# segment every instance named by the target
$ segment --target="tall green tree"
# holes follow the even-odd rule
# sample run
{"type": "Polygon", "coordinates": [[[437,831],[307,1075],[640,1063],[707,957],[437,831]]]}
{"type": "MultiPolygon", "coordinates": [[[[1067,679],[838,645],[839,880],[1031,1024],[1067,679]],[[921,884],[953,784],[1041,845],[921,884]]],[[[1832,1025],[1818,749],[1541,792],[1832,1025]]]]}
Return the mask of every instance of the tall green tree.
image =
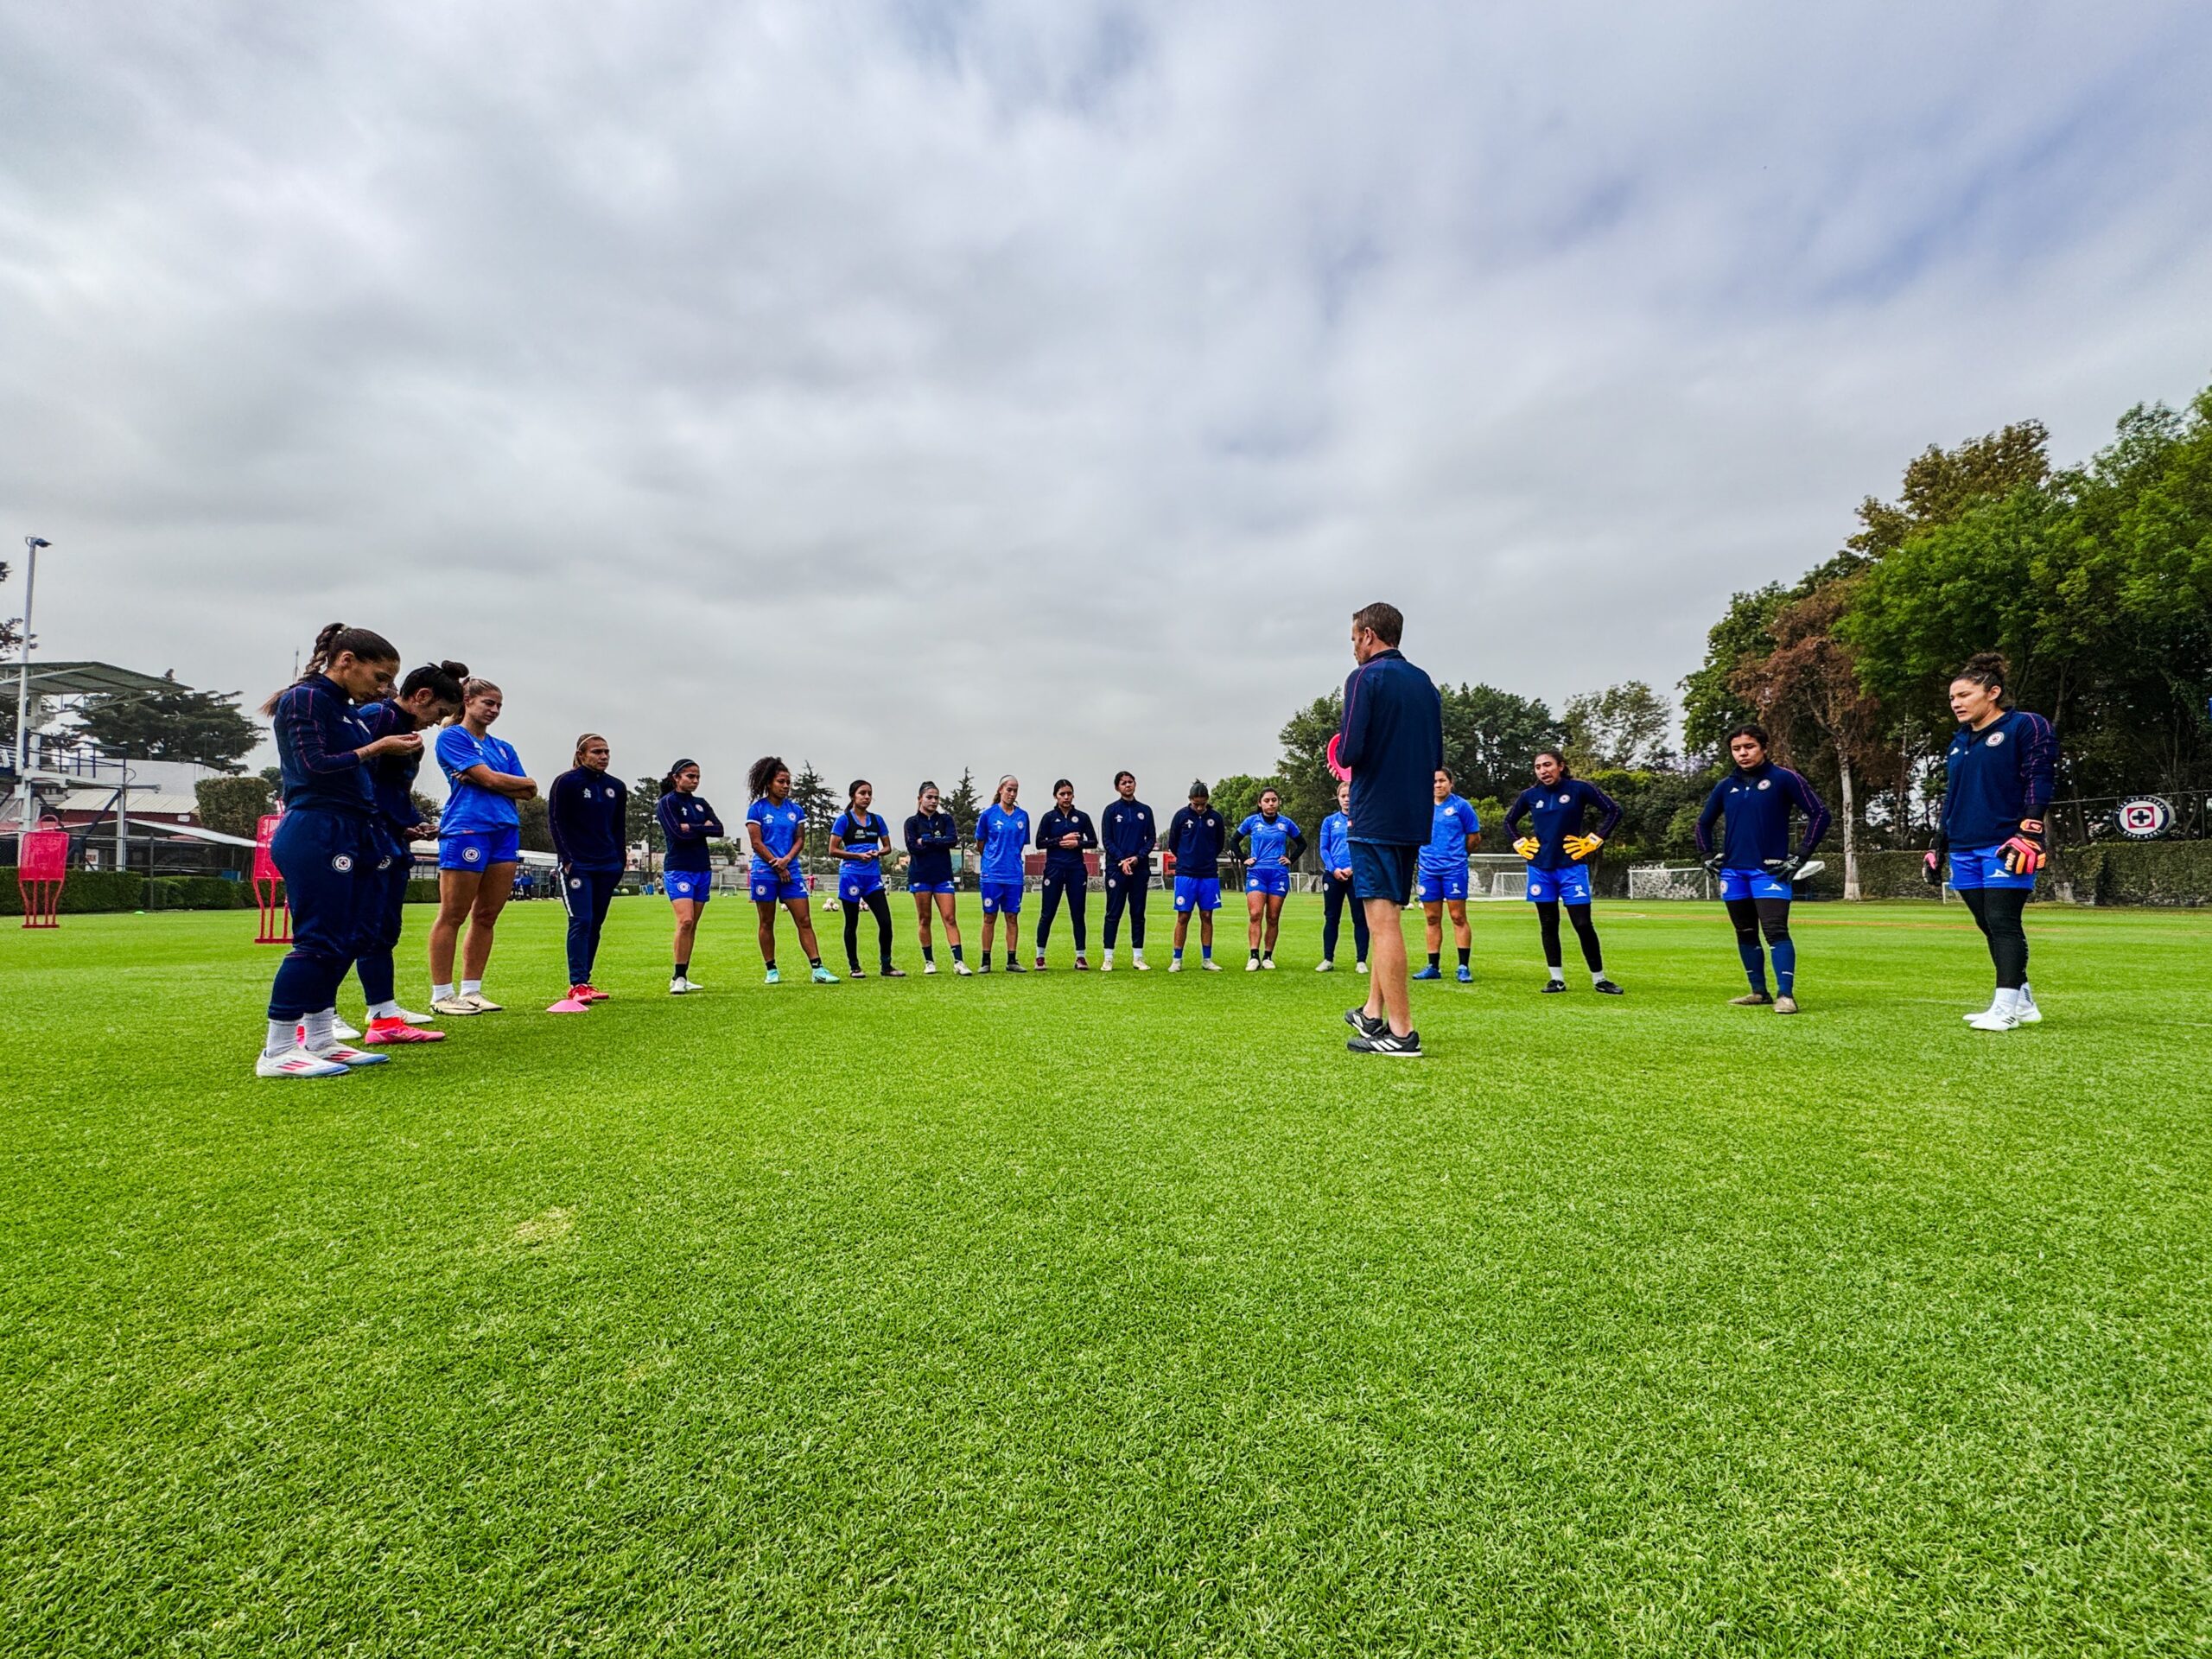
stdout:
{"type": "MultiPolygon", "coordinates": [[[[1256,810],[1260,795],[1266,788],[1274,787],[1281,792],[1284,787],[1281,779],[1239,773],[1224,776],[1213,785],[1211,800],[1225,823],[1231,829],[1256,810]]],[[[1302,828],[1307,829],[1310,836],[1318,830],[1318,823],[1309,827],[1302,818],[1298,820],[1302,828]]]]}
{"type": "Polygon", "coordinates": [[[250,839],[256,836],[260,818],[273,810],[275,792],[266,779],[254,775],[198,779],[194,787],[198,820],[204,828],[250,839]]]}
{"type": "Polygon", "coordinates": [[[959,781],[950,794],[942,798],[944,809],[954,817],[957,832],[964,842],[972,837],[983,803],[970,768],[963,767],[959,781]]]}
{"type": "Polygon", "coordinates": [[[1719,756],[1728,729],[1757,717],[1755,709],[1733,687],[1733,677],[1746,659],[1764,655],[1776,648],[1770,626],[1776,613],[1793,597],[1791,590],[1774,582],[1756,590],[1735,593],[1723,618],[1710,629],[1702,665],[1681,681],[1685,752],[1694,756],[1719,756]]]}
{"type": "Polygon", "coordinates": [[[1565,746],[1566,727],[1541,700],[1522,697],[1485,683],[1440,687],[1446,764],[1453,772],[1458,792],[1471,801],[1487,798],[1510,801],[1531,782],[1535,755],[1543,747],[1565,746]]]}
{"type": "Polygon", "coordinates": [[[1634,680],[1569,698],[1563,715],[1570,764],[1580,771],[1666,769],[1673,759],[1669,741],[1673,714],[1669,702],[1645,682],[1634,680]]]}
{"type": "Polygon", "coordinates": [[[187,761],[232,772],[260,741],[260,729],[238,708],[238,695],[200,692],[176,683],[171,671],[159,690],[104,694],[86,699],[77,715],[80,734],[111,758],[187,761]]]}
{"type": "Polygon", "coordinates": [[[791,798],[804,813],[809,848],[817,855],[826,849],[828,834],[838,810],[837,797],[810,760],[804,760],[791,781],[791,798]]]}
{"type": "Polygon", "coordinates": [[[1284,810],[1307,831],[1310,838],[1317,837],[1319,822],[1335,809],[1335,779],[1326,763],[1327,744],[1341,728],[1342,691],[1333,690],[1306,705],[1291,716],[1278,734],[1282,751],[1276,771],[1284,796],[1284,810]]]}
{"type": "Polygon", "coordinates": [[[2050,478],[2047,430],[2041,422],[2027,419],[1945,449],[1932,444],[1905,467],[1898,500],[1887,503],[1868,495],[1856,512],[1863,528],[1847,543],[1849,552],[1862,561],[1878,560],[1895,551],[1920,531],[1956,521],[1974,507],[2008,497],[2019,489],[2040,489],[2050,478]]]}

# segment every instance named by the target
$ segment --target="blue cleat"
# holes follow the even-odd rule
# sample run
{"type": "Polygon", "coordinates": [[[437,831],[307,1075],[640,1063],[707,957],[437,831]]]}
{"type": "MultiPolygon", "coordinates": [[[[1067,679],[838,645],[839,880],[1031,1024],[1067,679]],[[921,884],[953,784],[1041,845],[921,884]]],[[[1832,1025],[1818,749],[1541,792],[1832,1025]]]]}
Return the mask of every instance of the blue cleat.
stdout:
{"type": "Polygon", "coordinates": [[[766,970],[765,983],[771,985],[775,985],[780,983],[780,974],[778,969],[772,967],[766,970]]]}
{"type": "Polygon", "coordinates": [[[835,984],[839,982],[838,976],[824,967],[816,966],[811,969],[810,976],[812,982],[817,984],[835,984]]]}
{"type": "Polygon", "coordinates": [[[1442,979],[1443,974],[1438,966],[1431,964],[1408,976],[1410,979],[1415,981],[1437,981],[1442,979]]]}
{"type": "Polygon", "coordinates": [[[1473,976],[1470,967],[1463,964],[1457,969],[1456,976],[1458,982],[1464,984],[1472,983],[1473,976]]]}

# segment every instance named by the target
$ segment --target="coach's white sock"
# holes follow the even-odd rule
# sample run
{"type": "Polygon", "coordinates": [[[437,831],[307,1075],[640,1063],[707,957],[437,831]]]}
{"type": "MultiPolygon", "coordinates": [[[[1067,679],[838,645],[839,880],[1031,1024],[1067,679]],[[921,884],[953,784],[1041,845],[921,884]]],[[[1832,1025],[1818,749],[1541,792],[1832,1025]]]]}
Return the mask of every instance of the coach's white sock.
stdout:
{"type": "Polygon", "coordinates": [[[479,979],[464,979],[460,982],[460,992],[463,996],[480,995],[482,988],[482,981],[479,979]]]}
{"type": "Polygon", "coordinates": [[[455,988],[451,982],[446,983],[434,983],[432,990],[432,1001],[436,1001],[451,1000],[455,995],[455,988]]]}
{"type": "Polygon", "coordinates": [[[402,1006],[396,1001],[388,1001],[371,1006],[366,1012],[371,1020],[398,1017],[402,1006]]]}
{"type": "Polygon", "coordinates": [[[308,1014],[303,1021],[304,1037],[302,1046],[310,1050],[318,1052],[331,1046],[334,1040],[332,1029],[334,1015],[329,1010],[308,1014]]]}
{"type": "Polygon", "coordinates": [[[281,1020],[271,1018],[268,1022],[269,1028],[264,1052],[271,1057],[289,1052],[296,1045],[298,1021],[289,1019],[281,1020]]]}

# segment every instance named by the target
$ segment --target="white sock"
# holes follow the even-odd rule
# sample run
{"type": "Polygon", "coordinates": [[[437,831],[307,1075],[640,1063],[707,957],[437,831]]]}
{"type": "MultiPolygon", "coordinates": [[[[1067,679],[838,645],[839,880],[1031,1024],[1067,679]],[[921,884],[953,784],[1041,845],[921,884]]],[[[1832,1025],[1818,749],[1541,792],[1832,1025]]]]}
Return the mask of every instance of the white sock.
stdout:
{"type": "Polygon", "coordinates": [[[1113,962],[1115,953],[1113,948],[1109,947],[1103,950],[1102,960],[1105,963],[1109,964],[1113,962]]]}
{"type": "Polygon", "coordinates": [[[1560,965],[1548,963],[1547,966],[1548,976],[1553,982],[1564,983],[1564,974],[1560,965]]]}
{"type": "Polygon", "coordinates": [[[465,979],[460,981],[460,991],[462,995],[474,995],[481,994],[482,982],[480,979],[465,979]]]}
{"type": "Polygon", "coordinates": [[[1607,976],[1603,969],[1592,969],[1591,974],[1593,985],[1605,982],[1607,976]]]}
{"type": "Polygon", "coordinates": [[[2000,988],[1996,991],[1993,1012],[2009,1014],[2016,1013],[2021,1002],[2020,994],[2015,990],[2000,988]]]}
{"type": "Polygon", "coordinates": [[[455,995],[455,988],[451,982],[446,983],[433,983],[432,1000],[435,1001],[450,1000],[455,995]]]}
{"type": "Polygon", "coordinates": [[[333,1014],[328,1010],[308,1014],[304,1020],[304,1046],[312,1051],[319,1051],[331,1046],[334,1040],[332,1031],[333,1014]]]}
{"type": "Polygon", "coordinates": [[[1140,962],[1144,961],[1144,952],[1142,947],[1135,947],[1132,951],[1132,961],[1140,962]]]}
{"type": "Polygon", "coordinates": [[[398,1017],[402,1006],[396,1001],[387,1001],[370,1007],[366,1011],[368,1017],[372,1020],[376,1020],[398,1017]]]}
{"type": "Polygon", "coordinates": [[[2024,979],[2017,994],[2018,1001],[2023,1006],[2035,1006],[2035,1000],[2030,985],[2024,979]]]}
{"type": "Polygon", "coordinates": [[[264,1052],[271,1057],[289,1052],[296,1044],[296,1032],[299,1021],[289,1019],[282,1020],[272,1018],[268,1020],[269,1030],[264,1052]]]}

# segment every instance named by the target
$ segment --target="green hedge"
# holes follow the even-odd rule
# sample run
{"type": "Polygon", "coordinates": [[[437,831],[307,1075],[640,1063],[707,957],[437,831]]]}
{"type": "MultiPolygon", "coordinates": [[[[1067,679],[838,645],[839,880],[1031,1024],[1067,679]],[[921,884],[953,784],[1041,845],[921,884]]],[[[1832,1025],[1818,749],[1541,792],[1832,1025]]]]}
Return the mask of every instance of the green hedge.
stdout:
{"type": "MultiPolygon", "coordinates": [[[[150,878],[121,872],[72,870],[64,883],[58,908],[63,914],[128,912],[163,909],[222,909],[251,908],[256,904],[251,883],[204,876],[170,876],[150,878]]],[[[17,893],[16,868],[0,866],[0,899],[13,905],[17,893]]]]}
{"type": "Polygon", "coordinates": [[[2197,906],[2212,903],[2212,841],[2098,843],[2069,852],[2064,860],[2071,875],[2076,901],[2099,905],[2197,906]]]}

